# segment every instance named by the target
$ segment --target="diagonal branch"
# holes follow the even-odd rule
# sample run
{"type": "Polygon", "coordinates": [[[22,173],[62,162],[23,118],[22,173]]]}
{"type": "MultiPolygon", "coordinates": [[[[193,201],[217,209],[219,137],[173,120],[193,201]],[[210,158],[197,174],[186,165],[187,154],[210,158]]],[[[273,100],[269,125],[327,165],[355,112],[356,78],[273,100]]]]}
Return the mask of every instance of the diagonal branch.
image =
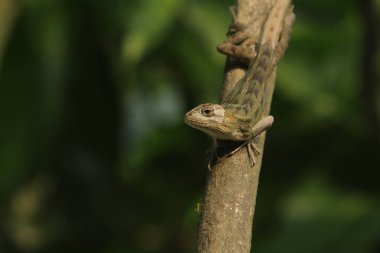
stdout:
{"type": "MultiPolygon", "coordinates": [[[[252,168],[247,149],[243,148],[231,156],[212,166],[207,179],[199,230],[198,247],[198,253],[210,253],[223,252],[246,253],[250,252],[251,244],[252,227],[262,156],[263,152],[257,156],[257,163],[252,168]]],[[[265,20],[275,1],[273,0],[237,0],[235,7],[234,20],[236,22],[247,24],[252,28],[251,35],[254,38],[259,38],[265,20]]],[[[221,92],[221,101],[232,90],[237,81],[243,77],[247,71],[247,66],[235,62],[230,59],[227,59],[223,86],[221,92]]],[[[283,31],[279,42],[276,63],[284,52],[289,38],[294,16],[291,10],[286,15],[283,31]]],[[[264,115],[268,115],[270,110],[270,106],[276,78],[276,66],[266,83],[269,95],[265,98],[268,102],[263,105],[264,115]]],[[[231,143],[234,145],[236,143],[226,141],[218,141],[219,148],[218,153],[227,153],[231,151],[231,143]]],[[[262,151],[264,148],[265,132],[255,138],[255,144],[262,151]]]]}

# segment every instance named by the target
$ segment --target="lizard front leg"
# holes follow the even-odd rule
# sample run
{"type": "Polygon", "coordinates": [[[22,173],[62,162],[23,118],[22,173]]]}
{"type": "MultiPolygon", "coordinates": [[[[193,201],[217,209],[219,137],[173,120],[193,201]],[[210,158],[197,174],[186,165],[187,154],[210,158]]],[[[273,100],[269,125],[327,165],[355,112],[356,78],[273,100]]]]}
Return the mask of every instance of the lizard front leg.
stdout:
{"type": "Polygon", "coordinates": [[[269,116],[266,116],[257,123],[252,127],[252,134],[254,137],[260,134],[268,129],[273,124],[274,120],[273,116],[271,115],[267,115],[269,116]]]}
{"type": "Polygon", "coordinates": [[[253,167],[256,163],[256,159],[255,157],[259,155],[262,151],[253,143],[253,139],[257,136],[265,131],[273,124],[274,120],[273,116],[269,115],[270,116],[266,116],[253,126],[251,132],[252,130],[252,138],[246,141],[241,145],[230,153],[227,155],[230,156],[234,154],[242,148],[246,146],[247,148],[248,154],[252,165],[253,167]]]}

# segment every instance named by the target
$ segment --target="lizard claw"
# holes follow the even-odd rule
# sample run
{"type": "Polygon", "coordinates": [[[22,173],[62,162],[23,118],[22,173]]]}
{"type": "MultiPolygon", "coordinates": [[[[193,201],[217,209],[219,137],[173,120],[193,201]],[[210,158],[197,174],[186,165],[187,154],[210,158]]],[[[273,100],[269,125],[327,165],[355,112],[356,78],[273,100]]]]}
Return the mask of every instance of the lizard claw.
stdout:
{"type": "Polygon", "coordinates": [[[253,142],[250,142],[247,146],[248,154],[251,161],[252,168],[256,163],[256,161],[255,157],[261,154],[261,152],[253,142]]]}
{"type": "Polygon", "coordinates": [[[224,158],[220,158],[215,151],[212,154],[211,152],[210,158],[209,156],[207,167],[209,171],[213,170],[211,168],[211,164],[214,159],[215,156],[216,158],[216,162],[214,163],[218,163],[222,161],[223,159],[224,158]]]}
{"type": "Polygon", "coordinates": [[[226,155],[229,157],[231,156],[241,149],[246,146],[247,148],[248,155],[251,162],[252,168],[256,163],[256,157],[261,154],[260,148],[259,150],[256,145],[250,140],[249,140],[247,141],[246,141],[241,145],[234,150],[228,154],[226,155]]]}

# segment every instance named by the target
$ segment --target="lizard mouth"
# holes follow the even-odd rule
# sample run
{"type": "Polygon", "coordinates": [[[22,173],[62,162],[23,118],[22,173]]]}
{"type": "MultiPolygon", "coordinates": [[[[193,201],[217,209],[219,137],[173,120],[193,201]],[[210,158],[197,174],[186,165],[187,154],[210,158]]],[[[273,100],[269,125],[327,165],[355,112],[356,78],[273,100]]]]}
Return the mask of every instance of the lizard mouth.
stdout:
{"type": "Polygon", "coordinates": [[[187,125],[191,125],[192,120],[191,122],[190,118],[192,117],[193,113],[194,112],[189,111],[191,112],[186,113],[185,118],[184,116],[184,121],[187,125]]]}
{"type": "Polygon", "coordinates": [[[197,114],[197,112],[191,111],[190,111],[185,115],[184,120],[185,124],[189,125],[189,126],[199,130],[203,130],[203,128],[207,125],[206,122],[205,122],[201,120],[195,116],[193,116],[197,114]]]}

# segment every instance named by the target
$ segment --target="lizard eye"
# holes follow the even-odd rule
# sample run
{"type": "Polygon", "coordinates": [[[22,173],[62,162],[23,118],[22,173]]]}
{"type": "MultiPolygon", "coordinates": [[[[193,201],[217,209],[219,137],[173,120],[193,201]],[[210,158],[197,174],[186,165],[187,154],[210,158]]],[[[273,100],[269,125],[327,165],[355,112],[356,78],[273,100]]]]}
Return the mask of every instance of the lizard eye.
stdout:
{"type": "Polygon", "coordinates": [[[202,115],[206,117],[210,117],[214,116],[214,110],[209,108],[203,108],[201,111],[202,115]]]}

